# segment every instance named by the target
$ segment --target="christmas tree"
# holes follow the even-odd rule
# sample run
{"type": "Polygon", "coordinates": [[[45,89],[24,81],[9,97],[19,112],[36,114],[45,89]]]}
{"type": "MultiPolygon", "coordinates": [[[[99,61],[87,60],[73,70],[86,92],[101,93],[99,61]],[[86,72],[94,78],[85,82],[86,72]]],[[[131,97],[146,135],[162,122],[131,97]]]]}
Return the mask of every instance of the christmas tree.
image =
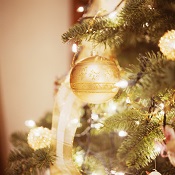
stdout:
{"type": "Polygon", "coordinates": [[[63,41],[73,43],[76,48],[75,54],[73,58],[71,70],[63,80],[58,80],[56,84],[58,91],[55,98],[55,104],[52,114],[46,114],[29,133],[14,133],[11,138],[14,148],[10,153],[7,170],[7,174],[11,175],[34,174],[32,175],[48,173],[52,174],[75,175],[82,174],[87,175],[144,175],[148,174],[153,175],[175,175],[175,134],[174,130],[175,124],[174,120],[175,114],[175,25],[174,21],[175,13],[175,1],[171,0],[113,0],[109,1],[105,0],[89,2],[84,14],[69,30],[62,35],[63,41]]]}

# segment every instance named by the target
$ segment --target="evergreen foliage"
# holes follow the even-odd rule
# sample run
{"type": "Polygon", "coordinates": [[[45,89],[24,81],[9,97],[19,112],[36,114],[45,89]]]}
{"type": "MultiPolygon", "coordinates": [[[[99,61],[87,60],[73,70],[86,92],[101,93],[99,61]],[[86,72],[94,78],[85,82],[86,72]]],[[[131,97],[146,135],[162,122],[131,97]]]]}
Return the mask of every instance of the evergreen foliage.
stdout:
{"type": "Polygon", "coordinates": [[[137,128],[137,132],[132,132],[123,142],[121,146],[118,151],[118,156],[122,162],[123,160],[129,168],[133,169],[135,168],[139,170],[141,168],[147,166],[150,161],[154,159],[155,159],[158,154],[155,150],[154,148],[155,144],[155,138],[159,139],[163,139],[164,136],[163,135],[160,129],[160,125],[154,122],[144,122],[146,123],[141,123],[137,128]]]}
{"type": "MultiPolygon", "coordinates": [[[[164,137],[162,127],[167,124],[175,128],[175,124],[174,120],[175,114],[175,60],[168,60],[159,50],[158,43],[163,34],[169,30],[175,29],[175,0],[126,0],[126,4],[122,10],[115,18],[111,19],[108,15],[83,18],[66,32],[62,36],[63,43],[72,41],[81,45],[83,40],[91,41],[95,44],[102,44],[109,45],[111,50],[115,51],[116,59],[121,67],[122,73],[121,78],[128,80],[128,87],[119,91],[113,100],[116,104],[117,108],[112,115],[107,110],[109,103],[97,105],[89,104],[83,107],[84,114],[81,120],[81,126],[77,129],[74,141],[75,151],[73,155],[76,164],[76,156],[77,152],[81,152],[84,160],[83,164],[79,166],[81,173],[89,175],[96,169],[102,174],[112,174],[110,170],[123,171],[127,175],[146,175],[146,171],[152,171],[155,167],[155,160],[157,163],[157,169],[163,175],[171,175],[175,174],[175,167],[172,166],[167,158],[162,158],[155,149],[155,141],[163,141],[164,137]],[[122,130],[127,131],[128,135],[124,138],[120,138],[117,133],[122,130]],[[98,114],[99,119],[96,121],[91,118],[92,112],[98,114]],[[103,127],[96,128],[91,126],[101,123],[103,127]],[[128,97],[130,102],[125,102],[128,97]],[[132,62],[134,65],[127,65],[132,62]],[[164,105],[163,109],[160,104],[164,105]]],[[[56,159],[54,147],[40,149],[35,151],[28,146],[27,141],[27,133],[13,133],[11,140],[15,148],[10,154],[7,169],[7,174],[12,175],[32,174],[35,175],[54,164],[56,159]]],[[[51,128],[51,114],[49,113],[36,125],[51,128]]]]}
{"type": "Polygon", "coordinates": [[[28,148],[27,146],[22,148],[22,147],[12,150],[9,155],[8,164],[6,172],[7,175],[22,175],[20,174],[29,175],[35,175],[40,174],[43,172],[52,165],[55,161],[55,152],[53,149],[49,148],[40,149],[35,151],[29,147],[28,148]]]}
{"type": "Polygon", "coordinates": [[[140,122],[145,119],[145,115],[142,115],[141,111],[134,110],[133,108],[129,109],[124,111],[125,112],[115,114],[115,115],[109,117],[103,122],[104,126],[103,128],[98,131],[99,132],[105,132],[109,133],[114,131],[118,132],[117,131],[123,130],[129,132],[134,130],[135,131],[137,130],[137,126],[138,126],[137,122],[141,123],[140,122]]]}
{"type": "MultiPolygon", "coordinates": [[[[50,148],[46,147],[48,148],[39,149],[35,151],[28,145],[27,140],[27,133],[20,132],[16,132],[11,135],[11,143],[12,143],[14,147],[10,152],[7,165],[6,172],[7,175],[36,175],[43,174],[46,169],[53,165],[56,159],[55,150],[55,149],[52,145],[50,148]]],[[[47,126],[48,125],[49,125],[48,113],[37,123],[43,124],[43,125],[48,122],[47,126]]],[[[50,118],[51,120],[51,115],[50,118]]]]}
{"type": "Polygon", "coordinates": [[[142,98],[149,98],[153,96],[155,96],[162,92],[173,89],[175,86],[175,62],[171,60],[167,60],[165,56],[163,56],[159,51],[157,54],[152,52],[153,53],[148,53],[145,55],[140,55],[138,58],[140,64],[140,68],[133,66],[131,67],[129,71],[131,71],[128,78],[130,83],[129,90],[131,94],[139,94],[140,97],[140,93],[142,94],[142,98]]]}
{"type": "Polygon", "coordinates": [[[147,41],[147,35],[149,38],[149,42],[153,42],[157,44],[161,36],[168,30],[175,28],[174,18],[175,10],[174,6],[175,2],[166,0],[167,1],[151,0],[127,0],[125,6],[120,14],[116,19],[117,20],[112,20],[106,17],[99,17],[82,20],[81,22],[76,24],[72,27],[65,33],[62,36],[63,41],[66,42],[72,40],[81,42],[82,39],[91,40],[98,43],[111,43],[113,47],[123,42],[118,41],[125,41],[125,42],[129,39],[128,36],[132,37],[132,34],[135,38],[135,42],[139,42],[142,40],[147,41]],[[112,40],[109,42],[110,38],[112,40]]]}

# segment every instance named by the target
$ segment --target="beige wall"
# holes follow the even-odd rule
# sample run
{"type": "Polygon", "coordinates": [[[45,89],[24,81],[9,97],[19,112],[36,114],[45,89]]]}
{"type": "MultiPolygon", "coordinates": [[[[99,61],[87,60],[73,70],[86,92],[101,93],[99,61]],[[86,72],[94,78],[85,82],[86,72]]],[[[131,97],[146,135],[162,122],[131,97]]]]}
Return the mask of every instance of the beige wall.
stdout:
{"type": "MultiPolygon", "coordinates": [[[[70,0],[0,0],[0,86],[1,96],[3,116],[6,129],[7,137],[14,131],[25,130],[24,121],[30,119],[36,120],[48,110],[52,110],[53,102],[53,90],[54,88],[53,83],[56,77],[59,77],[65,74],[69,70],[70,57],[69,46],[66,44],[62,44],[61,38],[61,34],[68,29],[70,22],[70,0]]],[[[1,139],[0,141],[2,145],[1,139]]]]}

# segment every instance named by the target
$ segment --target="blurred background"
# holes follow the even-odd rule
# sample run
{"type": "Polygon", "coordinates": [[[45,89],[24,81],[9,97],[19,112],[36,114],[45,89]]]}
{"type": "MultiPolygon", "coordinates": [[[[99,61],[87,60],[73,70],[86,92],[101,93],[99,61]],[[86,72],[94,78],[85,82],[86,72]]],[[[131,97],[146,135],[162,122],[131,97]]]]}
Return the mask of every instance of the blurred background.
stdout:
{"type": "Polygon", "coordinates": [[[54,81],[67,73],[70,67],[71,58],[72,56],[70,44],[63,44],[61,40],[61,35],[68,30],[71,24],[75,22],[78,17],[74,11],[81,1],[77,0],[29,0],[31,1],[23,0],[0,0],[0,169],[2,170],[6,163],[7,157],[10,147],[9,139],[11,134],[15,131],[23,131],[27,129],[25,125],[25,120],[33,120],[37,121],[41,116],[48,111],[52,111],[54,100],[53,96],[54,92],[54,81]]]}

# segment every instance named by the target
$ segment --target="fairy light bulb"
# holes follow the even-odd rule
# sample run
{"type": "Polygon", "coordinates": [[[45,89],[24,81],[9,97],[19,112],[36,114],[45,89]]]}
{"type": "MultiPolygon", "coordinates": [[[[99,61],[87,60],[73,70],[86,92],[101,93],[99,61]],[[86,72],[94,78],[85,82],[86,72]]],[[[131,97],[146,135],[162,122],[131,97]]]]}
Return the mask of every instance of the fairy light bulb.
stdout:
{"type": "Polygon", "coordinates": [[[96,173],[97,172],[92,172],[92,174],[90,175],[100,175],[96,173]]]}
{"type": "Polygon", "coordinates": [[[128,96],[126,99],[126,103],[129,104],[131,103],[130,98],[128,96]]]}
{"type": "Polygon", "coordinates": [[[164,108],[164,104],[162,103],[160,103],[159,106],[163,111],[164,108]]]}
{"type": "Polygon", "coordinates": [[[107,114],[112,114],[116,113],[118,106],[116,102],[112,100],[111,99],[108,103],[107,108],[106,106],[105,112],[109,113],[107,114]]]}
{"type": "Polygon", "coordinates": [[[77,8],[77,12],[84,12],[84,7],[81,6],[77,8]]]}
{"type": "Polygon", "coordinates": [[[107,16],[111,19],[114,19],[116,16],[117,12],[115,11],[113,12],[112,12],[107,16]]]}
{"type": "Polygon", "coordinates": [[[121,172],[116,172],[116,174],[114,175],[125,175],[125,173],[121,172]]]}
{"type": "Polygon", "coordinates": [[[104,126],[102,123],[94,123],[96,124],[93,123],[92,122],[91,127],[97,129],[98,130],[104,126]]]}
{"type": "Polygon", "coordinates": [[[138,126],[140,123],[139,121],[135,121],[135,122],[138,126]]]}
{"type": "Polygon", "coordinates": [[[79,120],[78,119],[75,119],[71,120],[71,123],[74,124],[78,124],[79,122],[79,120]]]}
{"type": "Polygon", "coordinates": [[[143,23],[143,28],[148,27],[149,27],[149,23],[147,21],[144,25],[143,23]]]}
{"type": "Polygon", "coordinates": [[[99,115],[94,113],[93,114],[92,112],[91,117],[94,121],[98,121],[99,117],[99,115]]]}
{"type": "Polygon", "coordinates": [[[161,151],[161,147],[159,145],[155,145],[154,149],[155,149],[156,152],[160,153],[161,151]]]}
{"type": "Polygon", "coordinates": [[[162,112],[161,110],[159,114],[162,116],[166,113],[162,110],[162,112]]]}
{"type": "Polygon", "coordinates": [[[117,174],[116,173],[116,171],[115,170],[111,170],[110,173],[113,175],[117,174]]]}
{"type": "Polygon", "coordinates": [[[79,167],[83,164],[84,158],[84,153],[83,155],[81,154],[77,154],[75,157],[75,161],[76,163],[79,167]]]}
{"type": "Polygon", "coordinates": [[[116,172],[115,170],[111,170],[110,173],[113,175],[125,175],[125,173],[121,172],[116,172]]]}
{"type": "Polygon", "coordinates": [[[77,8],[77,12],[81,12],[80,13],[84,12],[84,7],[81,6],[77,8]]]}
{"type": "Polygon", "coordinates": [[[161,111],[159,113],[160,117],[164,115],[165,113],[164,108],[165,106],[162,102],[161,104],[160,102],[159,107],[161,111]]]}
{"type": "Polygon", "coordinates": [[[28,128],[32,128],[36,126],[36,124],[34,120],[27,120],[26,119],[25,124],[28,128]]]}
{"type": "Polygon", "coordinates": [[[111,113],[112,113],[116,111],[117,110],[117,106],[115,102],[111,102],[109,103],[108,112],[111,113]]]}
{"type": "Polygon", "coordinates": [[[125,131],[121,130],[121,132],[120,130],[118,134],[120,137],[124,137],[128,135],[129,134],[125,131]]]}
{"type": "Polygon", "coordinates": [[[76,45],[75,42],[72,46],[72,51],[73,53],[77,53],[78,49],[77,43],[76,45]]]}
{"type": "Polygon", "coordinates": [[[124,80],[121,80],[116,83],[115,84],[116,87],[122,88],[126,88],[128,85],[128,81],[124,80]]]}

